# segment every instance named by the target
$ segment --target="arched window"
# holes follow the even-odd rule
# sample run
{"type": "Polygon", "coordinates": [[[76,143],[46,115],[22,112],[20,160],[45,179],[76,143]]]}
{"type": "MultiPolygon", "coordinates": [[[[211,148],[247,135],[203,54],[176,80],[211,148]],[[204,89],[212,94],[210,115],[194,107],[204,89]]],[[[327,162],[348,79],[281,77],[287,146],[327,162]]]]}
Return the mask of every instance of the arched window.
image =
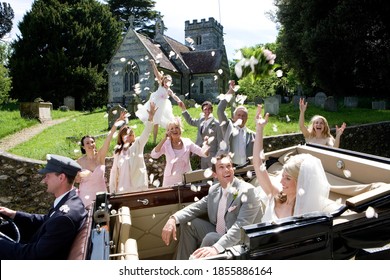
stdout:
{"type": "Polygon", "coordinates": [[[123,85],[124,93],[134,91],[134,88],[137,83],[139,83],[139,68],[137,64],[133,60],[129,60],[126,64],[124,68],[123,85]]]}

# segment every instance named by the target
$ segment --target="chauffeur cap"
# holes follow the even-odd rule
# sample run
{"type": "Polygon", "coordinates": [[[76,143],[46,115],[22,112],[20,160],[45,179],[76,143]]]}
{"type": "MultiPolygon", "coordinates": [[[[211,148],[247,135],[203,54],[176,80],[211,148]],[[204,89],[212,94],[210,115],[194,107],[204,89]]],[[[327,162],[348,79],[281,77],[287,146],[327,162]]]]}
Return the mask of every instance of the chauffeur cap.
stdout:
{"type": "Polygon", "coordinates": [[[59,173],[64,173],[67,175],[72,176],[76,176],[79,171],[81,170],[81,166],[75,161],[74,160],[64,156],[48,154],[47,157],[47,164],[44,168],[39,170],[38,173],[43,174],[54,172],[59,173]]]}

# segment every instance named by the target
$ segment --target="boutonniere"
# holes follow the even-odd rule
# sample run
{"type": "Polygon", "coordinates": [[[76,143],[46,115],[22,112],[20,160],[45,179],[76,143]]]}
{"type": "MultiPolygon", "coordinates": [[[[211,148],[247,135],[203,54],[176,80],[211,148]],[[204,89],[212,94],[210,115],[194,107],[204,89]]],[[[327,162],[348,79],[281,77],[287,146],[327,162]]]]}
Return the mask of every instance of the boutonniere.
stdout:
{"type": "Polygon", "coordinates": [[[237,198],[238,194],[239,193],[237,188],[235,187],[229,187],[228,190],[233,196],[233,200],[235,200],[237,198]]]}
{"type": "Polygon", "coordinates": [[[62,205],[59,209],[59,211],[63,212],[64,213],[68,213],[70,209],[68,205],[64,204],[66,205],[62,205]]]}

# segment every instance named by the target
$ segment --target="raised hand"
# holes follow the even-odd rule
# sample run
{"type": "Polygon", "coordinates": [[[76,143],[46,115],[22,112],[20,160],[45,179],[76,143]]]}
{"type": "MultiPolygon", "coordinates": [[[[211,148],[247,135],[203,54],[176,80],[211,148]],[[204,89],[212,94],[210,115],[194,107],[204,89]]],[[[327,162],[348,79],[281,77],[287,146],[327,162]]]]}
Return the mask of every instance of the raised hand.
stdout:
{"type": "Polygon", "coordinates": [[[304,101],[304,98],[300,98],[299,104],[300,108],[300,111],[305,112],[307,108],[307,102],[304,101]]]}
{"type": "Polygon", "coordinates": [[[336,124],[336,135],[342,135],[346,127],[346,123],[344,121],[342,125],[340,126],[342,127],[338,127],[336,124]]]}
{"type": "Polygon", "coordinates": [[[258,104],[257,110],[255,118],[256,123],[256,127],[262,128],[266,127],[265,126],[268,122],[269,117],[269,113],[266,113],[263,119],[262,114],[262,110],[263,106],[260,104],[258,104]]]}
{"type": "Polygon", "coordinates": [[[148,120],[151,121],[153,120],[155,113],[158,109],[158,106],[157,108],[154,102],[150,102],[150,106],[149,110],[146,111],[148,112],[149,116],[148,120]]]}

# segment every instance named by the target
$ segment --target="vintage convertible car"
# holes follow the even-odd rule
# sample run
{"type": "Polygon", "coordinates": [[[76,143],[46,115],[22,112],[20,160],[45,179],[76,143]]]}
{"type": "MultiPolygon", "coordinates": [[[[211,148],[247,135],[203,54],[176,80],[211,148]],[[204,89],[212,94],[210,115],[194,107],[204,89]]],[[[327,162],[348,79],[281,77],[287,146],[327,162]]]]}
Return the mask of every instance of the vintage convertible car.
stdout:
{"type": "MultiPolygon", "coordinates": [[[[331,187],[328,209],[324,212],[315,212],[304,215],[281,219],[273,222],[249,225],[242,228],[241,243],[228,249],[224,253],[210,259],[365,259],[390,259],[390,159],[346,150],[306,144],[266,153],[267,171],[277,180],[278,173],[289,156],[299,153],[309,153],[321,159],[331,187]]],[[[167,220],[173,213],[207,194],[209,185],[202,169],[184,175],[185,184],[164,188],[158,188],[147,191],[115,195],[104,193],[97,194],[95,205],[90,209],[87,221],[77,236],[68,259],[172,259],[178,242],[172,242],[168,247],[161,241],[161,231],[167,220]]],[[[236,168],[236,175],[256,185],[253,168],[249,161],[249,165],[236,168]]]]}

